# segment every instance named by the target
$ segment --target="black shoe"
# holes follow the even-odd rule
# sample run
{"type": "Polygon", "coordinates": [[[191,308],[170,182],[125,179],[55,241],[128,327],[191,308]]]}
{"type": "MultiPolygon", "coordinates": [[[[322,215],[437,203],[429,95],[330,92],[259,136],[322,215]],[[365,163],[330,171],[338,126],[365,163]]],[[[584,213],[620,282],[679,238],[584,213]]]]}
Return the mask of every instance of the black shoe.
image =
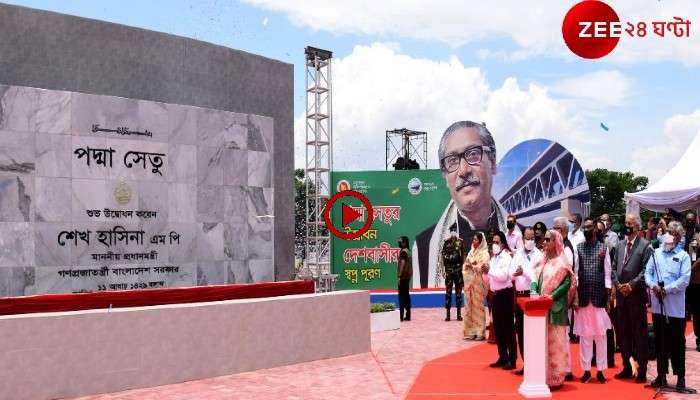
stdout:
{"type": "Polygon", "coordinates": [[[631,371],[627,369],[623,369],[622,371],[615,375],[615,379],[629,379],[633,377],[632,373],[631,371]]]}
{"type": "Polygon", "coordinates": [[[635,383],[641,384],[645,384],[647,381],[646,373],[642,374],[641,372],[635,379],[635,383]]]}
{"type": "Polygon", "coordinates": [[[650,383],[650,386],[654,388],[664,387],[668,386],[668,384],[665,376],[661,375],[660,375],[650,383]]]}
{"type": "Polygon", "coordinates": [[[679,376],[677,380],[676,389],[679,390],[684,390],[686,387],[685,382],[685,378],[679,376]]]}
{"type": "Polygon", "coordinates": [[[405,319],[404,317],[404,321],[411,321],[411,318],[410,317],[406,317],[405,319]]]}
{"type": "Polygon", "coordinates": [[[494,368],[500,368],[506,365],[506,362],[501,360],[497,360],[497,361],[489,365],[489,367],[494,368]]]}
{"type": "Polygon", "coordinates": [[[446,322],[451,320],[450,310],[448,309],[447,308],[446,316],[445,320],[446,322]]]}
{"type": "Polygon", "coordinates": [[[515,365],[513,363],[507,362],[502,368],[502,369],[507,370],[513,370],[515,369],[515,365]]]}
{"type": "Polygon", "coordinates": [[[514,374],[518,376],[523,376],[524,374],[524,368],[522,368],[520,369],[515,371],[514,374]]]}
{"type": "Polygon", "coordinates": [[[700,352],[700,344],[696,346],[696,351],[700,352]]]}
{"type": "Polygon", "coordinates": [[[574,375],[570,372],[565,375],[565,381],[569,382],[574,380],[574,375]]]}
{"type": "Polygon", "coordinates": [[[457,316],[457,321],[463,321],[463,319],[461,315],[459,313],[457,316]]]}
{"type": "Polygon", "coordinates": [[[580,380],[581,383],[588,383],[591,379],[591,375],[590,371],[585,371],[583,375],[580,380]]]}
{"type": "Polygon", "coordinates": [[[608,381],[602,372],[603,371],[598,371],[596,377],[599,383],[604,384],[608,381]]]}

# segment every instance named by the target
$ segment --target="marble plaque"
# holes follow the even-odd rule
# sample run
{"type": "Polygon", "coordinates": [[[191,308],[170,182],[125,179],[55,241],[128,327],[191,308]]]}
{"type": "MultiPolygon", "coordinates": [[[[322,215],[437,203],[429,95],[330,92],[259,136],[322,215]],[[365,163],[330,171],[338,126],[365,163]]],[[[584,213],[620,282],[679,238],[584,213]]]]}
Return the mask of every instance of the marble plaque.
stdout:
{"type": "Polygon", "coordinates": [[[14,86],[0,86],[0,297],[55,293],[128,290],[265,281],[274,280],[273,247],[274,217],[272,179],[274,121],[268,117],[142,100],[14,86]]]}

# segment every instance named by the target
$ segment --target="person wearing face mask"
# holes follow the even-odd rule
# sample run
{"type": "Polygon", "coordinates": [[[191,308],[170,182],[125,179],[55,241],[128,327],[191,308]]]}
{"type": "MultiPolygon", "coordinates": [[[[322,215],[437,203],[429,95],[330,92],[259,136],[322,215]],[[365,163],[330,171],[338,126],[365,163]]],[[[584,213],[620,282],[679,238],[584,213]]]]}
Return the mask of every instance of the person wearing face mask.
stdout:
{"type": "Polygon", "coordinates": [[[452,292],[454,287],[456,300],[457,320],[462,321],[461,311],[463,304],[463,297],[462,292],[464,281],[463,283],[462,267],[467,255],[467,250],[464,242],[457,234],[457,229],[456,224],[450,228],[450,235],[445,241],[442,247],[441,255],[445,273],[445,285],[446,289],[445,300],[446,316],[445,321],[451,321],[452,292]]]}
{"type": "Polygon", "coordinates": [[[668,360],[670,355],[673,372],[677,377],[676,390],[685,391],[685,291],[690,279],[691,265],[689,256],[680,245],[681,239],[685,233],[682,223],[673,221],[669,224],[667,233],[663,238],[661,247],[655,251],[653,257],[646,263],[645,276],[646,285],[654,292],[651,297],[652,315],[657,356],[657,378],[650,384],[654,387],[662,387],[667,386],[668,360]]]}
{"type": "MultiPolygon", "coordinates": [[[[611,289],[607,291],[608,295],[606,301],[606,305],[607,313],[612,325],[606,332],[607,350],[607,368],[614,368],[615,341],[614,327],[618,327],[616,320],[616,312],[614,300],[614,294],[612,291],[612,286],[610,285],[606,286],[606,288],[611,289]]],[[[608,241],[604,234],[605,228],[605,223],[600,220],[596,222],[597,240],[605,245],[606,253],[607,251],[606,261],[611,263],[612,257],[612,250],[608,245],[608,241]]],[[[606,285],[611,275],[611,270],[608,270],[606,280],[606,285]]],[[[594,344],[594,354],[596,350],[595,343],[594,344]]]]}
{"type": "Polygon", "coordinates": [[[628,214],[625,219],[625,238],[615,247],[615,258],[612,271],[612,282],[616,292],[616,301],[620,323],[621,350],[624,369],[614,376],[618,379],[625,379],[633,377],[631,365],[629,359],[633,356],[639,366],[635,383],[646,383],[646,379],[648,355],[648,337],[646,303],[646,286],[644,282],[645,267],[653,251],[648,241],[638,236],[642,221],[637,214],[628,214]]]}
{"type": "Polygon", "coordinates": [[[646,239],[653,245],[656,240],[657,242],[657,234],[658,218],[654,217],[651,217],[647,222],[647,227],[646,231],[645,238],[646,239]]]}
{"type": "Polygon", "coordinates": [[[657,225],[656,232],[656,237],[657,239],[652,242],[653,248],[656,249],[660,247],[661,239],[665,234],[666,232],[665,222],[664,224],[662,219],[661,222],[657,225]]]}
{"type": "Polygon", "coordinates": [[[591,381],[591,366],[594,344],[596,349],[596,359],[597,379],[601,384],[607,381],[603,373],[607,365],[607,331],[613,326],[606,311],[611,287],[611,263],[609,253],[596,226],[591,218],[586,218],[582,230],[586,240],[576,247],[579,262],[577,295],[573,306],[575,313],[574,333],[580,337],[580,361],[584,374],[581,379],[582,384],[591,381]]]}
{"type": "Polygon", "coordinates": [[[604,229],[601,231],[605,239],[605,243],[608,248],[612,250],[617,244],[619,240],[617,234],[611,230],[612,222],[610,217],[608,213],[600,215],[600,220],[604,225],[604,229]]]}
{"type": "Polygon", "coordinates": [[[488,273],[490,289],[493,293],[492,311],[494,327],[499,356],[497,361],[491,364],[490,367],[501,367],[506,370],[514,370],[517,356],[516,351],[514,325],[514,295],[512,281],[511,266],[512,256],[505,235],[502,231],[497,231],[492,237],[492,254],[488,273]]]}
{"type": "MultiPolygon", "coordinates": [[[[584,242],[585,238],[583,233],[581,227],[583,220],[582,215],[578,213],[573,213],[568,221],[568,239],[574,248],[574,252],[578,245],[584,242]]],[[[576,270],[573,271],[576,272],[576,270]]]]}
{"type": "MultiPolygon", "coordinates": [[[[535,245],[535,235],[532,227],[526,227],[523,233],[523,248],[516,250],[512,263],[513,269],[512,274],[515,286],[516,293],[516,297],[530,297],[530,287],[534,273],[534,268],[538,265],[542,258],[542,253],[535,245]]],[[[515,306],[515,324],[518,347],[522,358],[524,361],[524,315],[523,311],[517,303],[515,306]]],[[[523,375],[523,369],[516,371],[516,375],[523,375]]]]}
{"type": "Polygon", "coordinates": [[[554,301],[547,315],[547,335],[546,339],[547,353],[546,382],[552,391],[561,388],[565,380],[568,361],[567,350],[570,346],[566,339],[566,333],[568,322],[568,306],[575,296],[576,288],[575,277],[568,260],[564,255],[564,247],[562,235],[557,230],[549,230],[544,237],[545,249],[543,258],[536,268],[531,286],[531,293],[535,293],[554,301]]]}
{"type": "Polygon", "coordinates": [[[517,219],[515,215],[511,214],[507,218],[507,227],[506,236],[509,247],[514,252],[523,247],[523,235],[520,229],[517,224],[517,219]]]}
{"type": "Polygon", "coordinates": [[[464,283],[465,303],[464,328],[463,333],[464,339],[482,341],[485,337],[485,307],[484,302],[487,291],[486,283],[483,277],[488,272],[490,259],[487,242],[482,232],[477,232],[472,240],[472,244],[462,269],[464,283]]]}
{"type": "MultiPolygon", "coordinates": [[[[564,256],[571,267],[572,271],[576,274],[578,270],[578,265],[577,254],[574,247],[568,238],[569,228],[570,223],[567,217],[554,217],[553,229],[559,233],[563,240],[564,249],[563,252],[564,256]]],[[[573,327],[575,320],[575,316],[572,308],[568,308],[568,330],[569,342],[574,344],[579,343],[579,338],[573,333],[573,327]]],[[[571,346],[567,346],[567,360],[565,381],[573,381],[574,379],[571,366],[571,346]]]]}
{"type": "Polygon", "coordinates": [[[400,321],[411,321],[411,302],[409,290],[410,284],[410,280],[413,275],[411,254],[409,248],[408,237],[404,236],[400,236],[398,243],[398,246],[401,250],[399,254],[398,263],[398,278],[398,291],[400,314],[400,321]]]}

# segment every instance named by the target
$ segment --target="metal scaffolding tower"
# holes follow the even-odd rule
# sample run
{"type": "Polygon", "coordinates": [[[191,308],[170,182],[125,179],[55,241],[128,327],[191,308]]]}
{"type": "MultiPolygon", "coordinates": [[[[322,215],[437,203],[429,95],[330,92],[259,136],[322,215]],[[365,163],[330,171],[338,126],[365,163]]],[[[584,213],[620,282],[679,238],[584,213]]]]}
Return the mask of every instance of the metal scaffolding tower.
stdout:
{"type": "MultiPolygon", "coordinates": [[[[400,164],[409,162],[407,160],[413,160],[418,164],[414,165],[422,169],[427,169],[427,133],[415,131],[404,128],[386,131],[386,171],[395,166],[397,162],[400,164]]],[[[419,169],[417,168],[396,168],[399,169],[419,169]]]]}
{"type": "Polygon", "coordinates": [[[307,180],[306,189],[306,214],[307,222],[305,249],[306,260],[305,273],[311,275],[319,284],[316,290],[324,291],[329,284],[330,262],[330,234],[324,223],[323,210],[331,194],[330,186],[331,184],[330,175],[332,168],[332,127],[331,66],[332,52],[312,47],[305,47],[306,73],[306,139],[305,176],[307,180]]]}

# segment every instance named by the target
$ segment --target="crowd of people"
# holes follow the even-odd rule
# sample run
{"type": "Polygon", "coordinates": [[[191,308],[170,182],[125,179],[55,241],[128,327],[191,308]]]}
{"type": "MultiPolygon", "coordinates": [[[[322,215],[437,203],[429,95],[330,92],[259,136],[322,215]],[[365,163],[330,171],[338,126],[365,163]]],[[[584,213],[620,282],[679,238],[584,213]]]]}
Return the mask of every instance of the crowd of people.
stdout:
{"type": "MultiPolygon", "coordinates": [[[[579,214],[556,218],[550,228],[541,222],[525,227],[519,225],[514,214],[507,217],[507,231],[477,232],[468,245],[453,230],[440,249],[446,287],[445,304],[447,321],[451,320],[452,292],[456,294],[457,320],[464,321],[463,336],[465,340],[488,340],[497,343],[498,357],[491,367],[515,371],[518,351],[524,358],[523,312],[516,302],[517,297],[545,296],[554,301],[547,317],[548,384],[552,390],[575,378],[572,373],[571,343],[580,343],[579,362],[583,371],[580,381],[586,383],[593,379],[592,369],[595,365],[595,379],[602,384],[607,382],[606,369],[615,367],[614,353],[620,351],[623,364],[615,375],[615,379],[631,379],[640,384],[647,384],[647,365],[651,346],[657,358],[657,375],[650,385],[654,387],[666,386],[670,360],[678,391],[685,389],[685,322],[692,317],[696,337],[700,337],[700,232],[695,213],[688,213],[683,220],[670,214],[649,219],[644,230],[639,215],[625,215],[623,228],[619,234],[612,230],[612,219],[607,213],[595,218],[584,218],[579,214]],[[652,313],[654,340],[649,344],[647,313],[652,313]]],[[[402,256],[404,268],[411,258],[402,256]]],[[[700,338],[696,348],[700,352],[700,338]]],[[[515,374],[524,374],[521,368],[515,374]]]]}

